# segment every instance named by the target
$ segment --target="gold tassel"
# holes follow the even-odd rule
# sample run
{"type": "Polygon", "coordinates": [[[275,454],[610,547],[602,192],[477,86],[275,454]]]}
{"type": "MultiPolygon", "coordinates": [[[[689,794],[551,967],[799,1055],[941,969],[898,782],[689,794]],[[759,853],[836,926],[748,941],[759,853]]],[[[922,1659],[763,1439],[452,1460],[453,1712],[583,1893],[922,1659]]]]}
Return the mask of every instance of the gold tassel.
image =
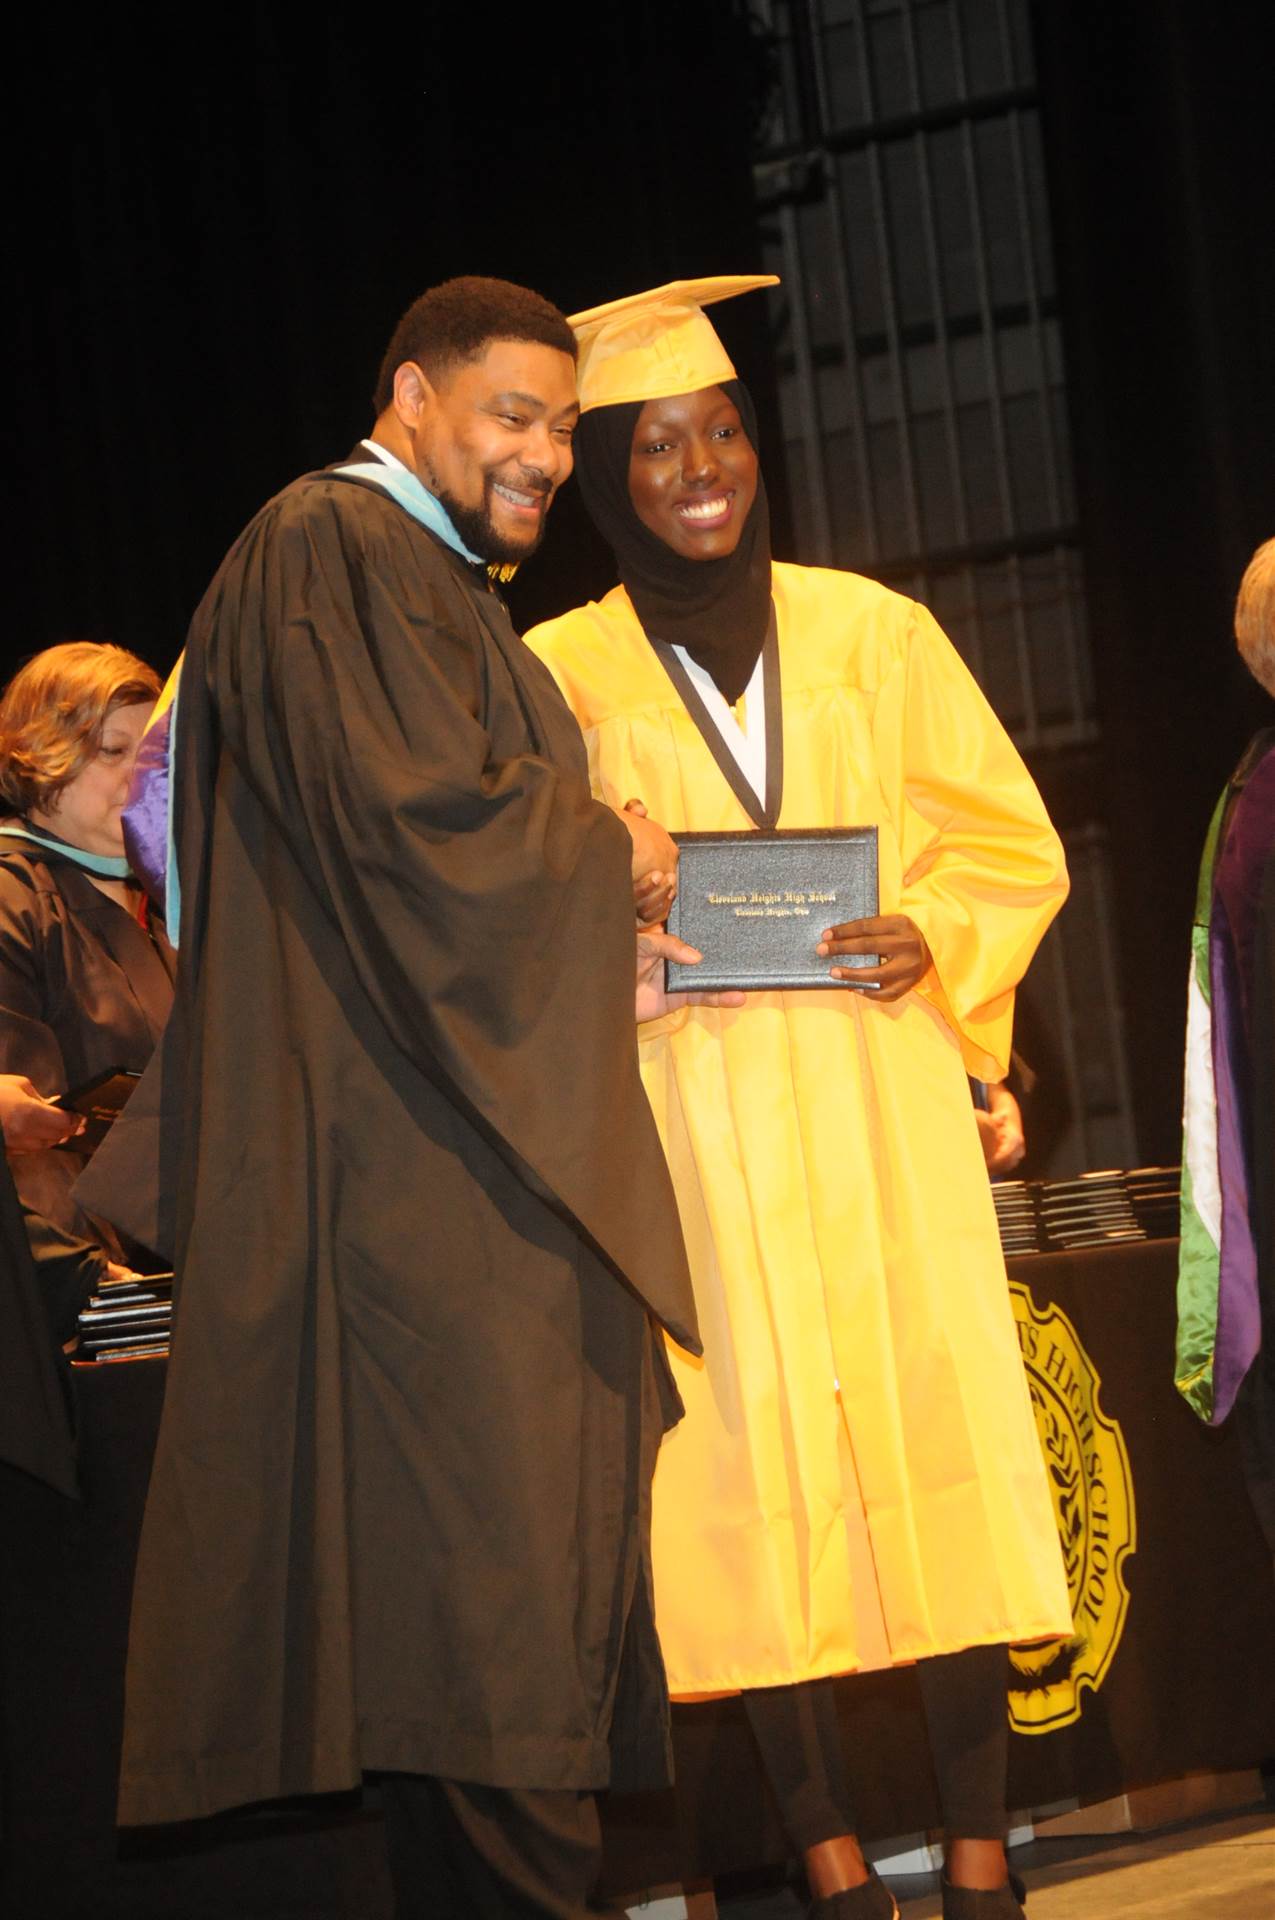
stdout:
{"type": "Polygon", "coordinates": [[[502,585],[508,584],[515,576],[518,570],[518,563],[503,563],[493,562],[488,564],[486,571],[490,580],[495,583],[502,585]]]}

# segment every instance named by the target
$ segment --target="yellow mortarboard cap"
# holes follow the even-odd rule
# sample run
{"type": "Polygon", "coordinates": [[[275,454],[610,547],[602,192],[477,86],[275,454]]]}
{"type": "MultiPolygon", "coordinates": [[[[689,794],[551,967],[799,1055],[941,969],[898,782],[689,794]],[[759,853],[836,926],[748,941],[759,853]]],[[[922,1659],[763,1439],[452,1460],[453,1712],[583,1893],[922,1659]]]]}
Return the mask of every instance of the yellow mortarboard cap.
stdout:
{"type": "Polygon", "coordinates": [[[735,378],[735,370],[703,307],[752,290],[778,284],[778,275],[765,274],[678,281],[568,316],[579,343],[578,380],[581,411],[604,405],[635,402],[693,392],[735,378]]]}

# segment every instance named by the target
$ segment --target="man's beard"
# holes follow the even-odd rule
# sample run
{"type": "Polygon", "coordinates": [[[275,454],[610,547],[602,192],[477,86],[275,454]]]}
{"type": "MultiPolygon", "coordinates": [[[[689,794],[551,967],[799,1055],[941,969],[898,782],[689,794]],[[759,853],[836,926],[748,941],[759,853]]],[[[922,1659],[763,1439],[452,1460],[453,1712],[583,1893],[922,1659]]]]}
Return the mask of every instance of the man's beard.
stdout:
{"type": "MultiPolygon", "coordinates": [[[[468,549],[488,562],[508,564],[521,562],[531,555],[541,543],[545,530],[550,494],[545,492],[545,506],[536,535],[530,540],[516,541],[505,537],[493,523],[490,504],[492,483],[502,476],[490,474],[484,477],[484,496],[482,506],[475,507],[464,504],[447,491],[431,484],[431,490],[444,508],[456,531],[468,549]]],[[[524,492],[540,492],[524,480],[517,483],[505,482],[524,492]]]]}

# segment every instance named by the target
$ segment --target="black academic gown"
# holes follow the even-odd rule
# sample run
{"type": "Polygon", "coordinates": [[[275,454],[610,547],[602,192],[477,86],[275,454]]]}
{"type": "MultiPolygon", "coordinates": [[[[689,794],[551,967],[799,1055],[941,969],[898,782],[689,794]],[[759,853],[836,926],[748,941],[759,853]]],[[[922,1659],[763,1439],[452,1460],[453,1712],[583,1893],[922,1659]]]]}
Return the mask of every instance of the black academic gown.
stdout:
{"type": "MultiPolygon", "coordinates": [[[[118,1066],[139,1073],[145,1068],[164,1027],[172,1003],[174,956],[159,923],[147,930],[69,859],[3,838],[0,842],[0,1072],[25,1074],[42,1094],[61,1093],[118,1066]]],[[[112,1259],[129,1260],[135,1249],[121,1242],[104,1222],[83,1212],[71,1191],[89,1158],[72,1142],[61,1148],[12,1155],[10,1165],[22,1203],[65,1235],[99,1244],[112,1259]]]]}
{"type": "Polygon", "coordinates": [[[374,488],[320,473],[297,482],[266,507],[234,547],[195,618],[184,665],[175,764],[183,936],[173,1023],[157,1061],[163,1168],[158,1244],[172,1247],[179,1273],[173,1359],[135,1586],[121,1806],[125,1823],[171,1820],[275,1795],[350,1787],[365,1769],[415,1770],[501,1786],[583,1789],[667,1775],[666,1693],[651,1611],[646,1506],[656,1444],[678,1409],[652,1317],[693,1345],[693,1306],[670,1186],[636,1068],[629,836],[589,795],[581,737],[546,672],[522,646],[483,579],[374,488]]]}

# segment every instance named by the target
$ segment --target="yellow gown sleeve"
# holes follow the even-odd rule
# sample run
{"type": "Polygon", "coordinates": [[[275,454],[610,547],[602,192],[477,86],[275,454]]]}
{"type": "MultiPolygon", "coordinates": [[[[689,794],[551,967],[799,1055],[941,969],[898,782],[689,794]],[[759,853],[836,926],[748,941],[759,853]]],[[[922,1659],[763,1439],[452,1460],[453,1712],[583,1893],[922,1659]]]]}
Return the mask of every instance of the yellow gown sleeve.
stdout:
{"type": "Polygon", "coordinates": [[[902,858],[902,890],[898,910],[912,918],[926,938],[935,964],[917,990],[938,1008],[959,1039],[966,1069],[978,1079],[1001,1080],[1009,1068],[1014,991],[1050,922],[1066,897],[1068,885],[1063,850],[1027,769],[966,667],[927,610],[914,604],[900,653],[880,690],[874,724],[883,792],[896,823],[902,858]]]}

